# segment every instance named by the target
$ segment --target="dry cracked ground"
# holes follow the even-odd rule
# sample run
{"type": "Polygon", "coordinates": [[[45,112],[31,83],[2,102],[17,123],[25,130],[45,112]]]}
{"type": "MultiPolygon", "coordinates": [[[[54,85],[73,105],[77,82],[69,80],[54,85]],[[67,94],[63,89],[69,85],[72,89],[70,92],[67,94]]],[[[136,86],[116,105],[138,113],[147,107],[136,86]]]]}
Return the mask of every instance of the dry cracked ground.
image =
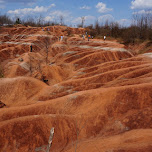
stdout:
{"type": "Polygon", "coordinates": [[[50,152],[151,152],[152,150],[152,62],[152,53],[148,53],[137,55],[126,49],[124,45],[114,41],[105,41],[94,39],[89,40],[91,41],[83,40],[79,35],[85,30],[57,26],[45,28],[46,29],[27,27],[0,28],[0,64],[1,72],[0,85],[0,152],[41,152],[47,151],[48,142],[51,128],[54,127],[54,136],[50,152]],[[64,40],[60,42],[57,38],[64,34],[64,40]],[[33,49],[30,53],[30,46],[32,43],[33,49]]]}

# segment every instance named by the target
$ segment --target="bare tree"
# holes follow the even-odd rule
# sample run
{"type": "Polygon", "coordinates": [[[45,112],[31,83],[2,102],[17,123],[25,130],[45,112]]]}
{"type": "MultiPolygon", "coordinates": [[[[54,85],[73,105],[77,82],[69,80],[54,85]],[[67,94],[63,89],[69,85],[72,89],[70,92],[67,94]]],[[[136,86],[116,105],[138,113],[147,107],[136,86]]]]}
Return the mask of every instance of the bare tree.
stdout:
{"type": "Polygon", "coordinates": [[[0,15],[0,25],[8,24],[12,24],[13,22],[10,18],[9,16],[5,15],[0,15]]]}
{"type": "Polygon", "coordinates": [[[42,15],[40,15],[37,20],[37,24],[38,26],[42,26],[43,24],[43,19],[42,15]]]}
{"type": "Polygon", "coordinates": [[[0,78],[3,78],[4,76],[3,71],[0,65],[0,78]]]}
{"type": "Polygon", "coordinates": [[[134,12],[133,15],[133,26],[135,26],[138,31],[136,34],[136,37],[140,39],[144,39],[144,40],[149,38],[150,31],[149,33],[150,30],[151,32],[152,22],[152,18],[151,11],[149,10],[144,11],[146,12],[140,13],[134,12]]]}
{"type": "Polygon", "coordinates": [[[100,35],[100,29],[99,22],[100,21],[96,20],[95,25],[95,29],[98,35],[99,33],[100,35]]]}
{"type": "Polygon", "coordinates": [[[81,17],[81,21],[82,29],[84,27],[85,17],[83,17],[85,16],[81,17]]]}
{"type": "MultiPolygon", "coordinates": [[[[48,64],[48,55],[49,55],[49,49],[51,44],[50,42],[50,38],[49,37],[45,37],[43,40],[41,40],[41,42],[40,41],[38,41],[34,43],[37,47],[40,47],[40,49],[43,49],[44,50],[45,54],[43,54],[44,57],[45,57],[46,66],[48,64]]],[[[42,55],[42,54],[41,55],[42,55]]]]}
{"type": "Polygon", "coordinates": [[[62,15],[60,15],[60,24],[63,25],[63,21],[64,19],[62,15]]]}
{"type": "Polygon", "coordinates": [[[50,44],[50,40],[49,37],[46,37],[44,40],[44,44],[46,56],[45,58],[46,62],[46,66],[48,62],[48,56],[50,44]]]}
{"type": "Polygon", "coordinates": [[[27,25],[32,26],[38,26],[36,22],[36,17],[31,16],[27,16],[22,22],[25,26],[29,26],[27,25]]]}
{"type": "Polygon", "coordinates": [[[50,152],[50,149],[51,147],[54,134],[54,128],[51,128],[50,133],[49,141],[48,142],[48,146],[46,152],[50,152]]]}

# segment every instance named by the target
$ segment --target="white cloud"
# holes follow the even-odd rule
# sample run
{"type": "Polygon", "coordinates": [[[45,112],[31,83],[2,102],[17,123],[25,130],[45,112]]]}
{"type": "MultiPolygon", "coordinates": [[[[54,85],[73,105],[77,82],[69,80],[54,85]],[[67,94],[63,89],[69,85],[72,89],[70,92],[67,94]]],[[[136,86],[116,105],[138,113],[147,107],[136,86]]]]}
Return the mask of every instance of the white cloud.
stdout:
{"type": "Polygon", "coordinates": [[[131,3],[131,9],[147,9],[152,8],[152,0],[133,0],[131,3]]]}
{"type": "Polygon", "coordinates": [[[133,12],[134,16],[136,14],[152,14],[152,11],[148,10],[139,10],[141,11],[133,12]]]}
{"type": "Polygon", "coordinates": [[[51,4],[51,5],[47,7],[41,6],[40,7],[38,6],[34,7],[36,8],[31,8],[17,9],[13,11],[13,10],[8,11],[8,13],[12,15],[12,14],[17,15],[21,15],[22,16],[35,13],[42,13],[47,12],[50,8],[55,7],[55,4],[51,4]]]}
{"type": "Polygon", "coordinates": [[[101,23],[105,23],[106,21],[110,22],[114,21],[114,17],[112,15],[108,14],[106,15],[105,15],[98,17],[98,21],[101,23]]]}
{"type": "Polygon", "coordinates": [[[62,15],[63,19],[63,23],[64,21],[66,23],[71,21],[72,19],[71,13],[68,11],[63,11],[58,10],[50,12],[47,18],[50,19],[51,22],[52,20],[58,22],[60,22],[60,18],[62,15]]]}
{"type": "Polygon", "coordinates": [[[50,13],[50,16],[54,16],[58,17],[62,16],[65,17],[69,17],[71,13],[67,11],[63,11],[58,10],[54,11],[50,13]]]}
{"type": "Polygon", "coordinates": [[[96,5],[96,9],[97,8],[99,13],[104,13],[114,10],[112,8],[108,8],[105,6],[107,5],[101,2],[100,2],[96,5]]]}
{"type": "Polygon", "coordinates": [[[85,5],[85,6],[80,7],[80,9],[88,10],[92,8],[90,7],[85,5]]]}

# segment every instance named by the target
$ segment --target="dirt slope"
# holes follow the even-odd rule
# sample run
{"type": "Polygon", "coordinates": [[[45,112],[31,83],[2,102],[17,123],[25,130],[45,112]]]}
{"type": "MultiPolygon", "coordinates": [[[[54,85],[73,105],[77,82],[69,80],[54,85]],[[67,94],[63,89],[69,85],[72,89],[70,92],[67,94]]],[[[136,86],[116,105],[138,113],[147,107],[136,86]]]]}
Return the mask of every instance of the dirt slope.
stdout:
{"type": "Polygon", "coordinates": [[[83,39],[77,34],[83,34],[84,29],[75,29],[59,26],[43,28],[17,27],[1,30],[0,39],[1,39],[0,50],[0,56],[1,68],[5,78],[0,78],[0,99],[6,106],[0,109],[0,151],[15,152],[41,152],[46,150],[48,143],[51,127],[55,128],[53,143],[50,151],[57,152],[79,152],[83,151],[94,152],[152,152],[152,97],[151,93],[152,87],[152,53],[147,53],[138,55],[134,55],[130,50],[126,50],[125,46],[115,41],[105,41],[93,39],[89,41],[83,39]],[[59,41],[58,36],[64,35],[63,41],[59,41]],[[31,43],[34,51],[30,52],[31,43]],[[74,36],[67,36],[70,32],[74,36]]]}

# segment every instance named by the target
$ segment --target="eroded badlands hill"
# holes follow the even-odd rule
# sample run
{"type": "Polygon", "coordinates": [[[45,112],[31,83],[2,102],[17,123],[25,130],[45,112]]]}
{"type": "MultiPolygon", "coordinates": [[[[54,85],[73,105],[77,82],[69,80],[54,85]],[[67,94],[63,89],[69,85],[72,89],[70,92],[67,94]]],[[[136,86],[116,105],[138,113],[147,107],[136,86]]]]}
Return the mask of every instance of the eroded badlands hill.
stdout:
{"type": "Polygon", "coordinates": [[[0,109],[0,151],[15,152],[27,152],[44,151],[47,147],[50,134],[50,130],[53,126],[55,130],[52,146],[50,151],[57,152],[116,152],[152,152],[152,96],[151,92],[152,88],[152,54],[148,53],[140,55],[134,55],[121,44],[115,41],[109,41],[103,42],[102,40],[92,39],[90,41],[84,40],[77,34],[84,34],[84,29],[75,29],[64,27],[54,26],[47,29],[25,27],[7,28],[2,28],[0,36],[0,57],[1,67],[4,77],[0,79],[0,99],[6,106],[0,109]],[[64,35],[64,41],[59,41],[60,35],[64,35]],[[30,52],[31,43],[34,51],[30,52]],[[69,33],[73,35],[68,37],[69,33]]]}

